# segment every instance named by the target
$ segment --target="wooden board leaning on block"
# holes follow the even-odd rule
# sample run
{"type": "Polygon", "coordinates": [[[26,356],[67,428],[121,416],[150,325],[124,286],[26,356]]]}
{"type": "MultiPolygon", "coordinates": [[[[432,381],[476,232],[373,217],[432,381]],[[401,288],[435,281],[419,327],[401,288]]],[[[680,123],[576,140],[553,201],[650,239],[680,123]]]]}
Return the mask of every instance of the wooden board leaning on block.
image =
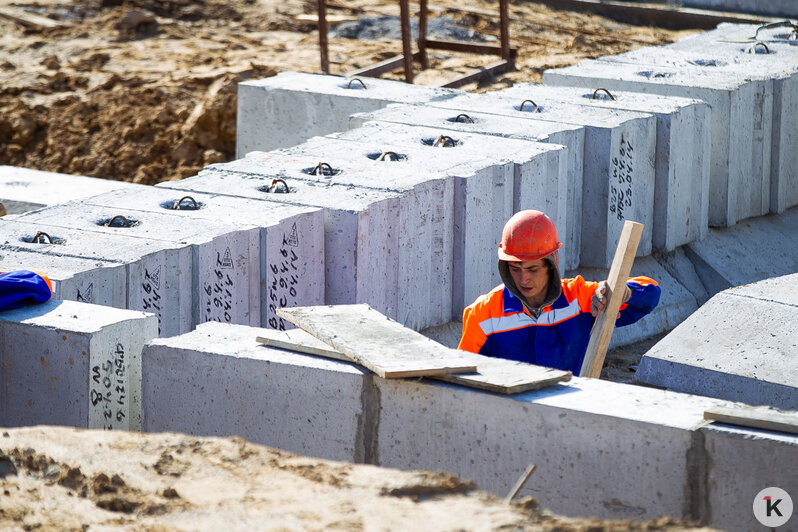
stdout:
{"type": "Polygon", "coordinates": [[[383,378],[396,378],[471,373],[476,371],[475,364],[461,355],[458,351],[446,347],[392,320],[365,304],[280,308],[275,311],[278,315],[308,332],[315,337],[330,345],[353,361],[367,368],[383,378]]]}
{"type": "Polygon", "coordinates": [[[718,407],[704,411],[704,419],[745,427],[798,434],[798,412],[784,412],[766,407],[748,407],[730,408],[718,407]]]}
{"type": "MultiPolygon", "coordinates": [[[[537,366],[508,360],[488,357],[471,353],[460,352],[469,359],[473,360],[477,367],[477,373],[430,377],[434,379],[492,392],[507,394],[513,394],[547,387],[557,383],[570,380],[571,376],[570,372],[537,366]]],[[[272,347],[344,361],[353,362],[350,358],[340,353],[301,329],[287,331],[266,330],[256,338],[257,342],[272,347]]]]}

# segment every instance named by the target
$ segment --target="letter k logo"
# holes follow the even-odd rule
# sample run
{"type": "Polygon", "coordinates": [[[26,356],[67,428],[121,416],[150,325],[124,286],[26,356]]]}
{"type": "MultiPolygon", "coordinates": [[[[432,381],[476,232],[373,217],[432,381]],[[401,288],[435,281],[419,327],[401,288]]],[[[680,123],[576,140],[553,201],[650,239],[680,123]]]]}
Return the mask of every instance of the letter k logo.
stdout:
{"type": "Polygon", "coordinates": [[[766,496],[763,498],[766,502],[766,514],[769,518],[774,512],[780,517],[784,516],[778,508],[779,503],[781,503],[782,499],[777,499],[774,503],[771,496],[766,496]]]}

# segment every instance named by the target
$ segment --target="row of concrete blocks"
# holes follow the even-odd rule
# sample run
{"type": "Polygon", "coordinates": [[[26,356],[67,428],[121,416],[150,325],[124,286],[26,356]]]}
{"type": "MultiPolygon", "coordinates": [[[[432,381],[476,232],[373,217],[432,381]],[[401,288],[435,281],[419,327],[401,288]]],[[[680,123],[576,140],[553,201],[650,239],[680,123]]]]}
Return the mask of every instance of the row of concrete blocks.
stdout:
{"type": "Polygon", "coordinates": [[[353,365],[269,348],[256,344],[257,328],[206,322],[185,335],[155,340],[157,325],[154,315],[67,301],[53,301],[0,315],[0,370],[3,386],[0,399],[0,426],[50,424],[223,436],[237,435],[258,443],[316,457],[408,469],[446,470],[476,481],[481,488],[504,496],[529,463],[537,463],[537,472],[520,495],[535,495],[543,505],[560,514],[643,520],[665,516],[699,520],[718,529],[755,529],[750,503],[762,488],[773,485],[798,493],[798,481],[789,466],[798,456],[798,436],[705,423],[702,415],[707,408],[731,405],[723,401],[578,377],[566,384],[513,396],[503,396],[430,381],[379,379],[353,365]]]}

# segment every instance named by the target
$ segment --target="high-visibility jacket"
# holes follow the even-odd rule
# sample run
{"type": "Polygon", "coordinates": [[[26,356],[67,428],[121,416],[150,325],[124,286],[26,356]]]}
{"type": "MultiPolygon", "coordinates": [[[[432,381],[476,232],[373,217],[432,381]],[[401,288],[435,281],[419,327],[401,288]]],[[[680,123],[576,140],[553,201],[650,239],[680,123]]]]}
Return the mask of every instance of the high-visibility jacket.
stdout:
{"type": "Polygon", "coordinates": [[[51,282],[47,276],[36,272],[23,270],[8,272],[0,272],[0,311],[17,308],[30,303],[43,303],[50,299],[52,292],[51,282]]]}
{"type": "MultiPolygon", "coordinates": [[[[591,313],[591,300],[599,283],[586,281],[580,275],[572,279],[562,279],[562,295],[550,306],[544,307],[537,319],[529,313],[519,299],[502,284],[480,297],[463,311],[463,334],[458,348],[471,352],[530,363],[579,373],[589,340],[590,332],[595,319],[591,313]]],[[[628,325],[635,322],[653,310],[659,301],[660,288],[653,279],[641,276],[628,279],[627,285],[631,288],[632,295],[629,300],[621,306],[620,316],[616,321],[616,326],[628,325]]]]}

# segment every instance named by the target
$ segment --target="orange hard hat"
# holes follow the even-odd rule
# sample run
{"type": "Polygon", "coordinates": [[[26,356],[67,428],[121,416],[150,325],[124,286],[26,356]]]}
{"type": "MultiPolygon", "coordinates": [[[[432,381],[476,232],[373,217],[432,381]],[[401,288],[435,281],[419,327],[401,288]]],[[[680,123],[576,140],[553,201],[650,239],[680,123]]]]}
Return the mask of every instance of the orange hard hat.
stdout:
{"type": "Polygon", "coordinates": [[[550,218],[542,212],[535,210],[524,210],[515,214],[508,220],[503,229],[501,242],[498,249],[498,256],[500,260],[516,262],[531,261],[541,259],[556,252],[563,245],[558,239],[556,227],[550,218]]]}

